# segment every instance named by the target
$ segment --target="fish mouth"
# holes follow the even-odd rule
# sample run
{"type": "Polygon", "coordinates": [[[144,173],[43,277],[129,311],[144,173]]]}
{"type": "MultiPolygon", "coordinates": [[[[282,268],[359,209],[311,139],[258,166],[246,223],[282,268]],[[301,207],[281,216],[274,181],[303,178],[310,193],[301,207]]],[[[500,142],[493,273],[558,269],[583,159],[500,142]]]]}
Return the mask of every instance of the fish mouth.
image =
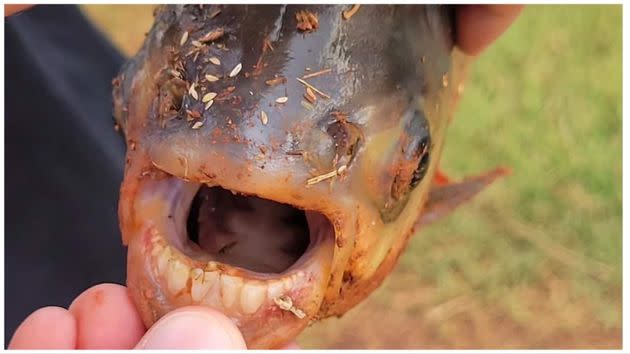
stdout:
{"type": "Polygon", "coordinates": [[[145,324],[151,324],[164,314],[176,308],[189,305],[200,305],[215,308],[227,315],[238,325],[247,341],[252,344],[262,337],[267,344],[274,336],[288,338],[290,333],[298,334],[319,311],[330,276],[335,240],[335,230],[329,218],[320,211],[311,210],[220,186],[187,181],[172,175],[161,179],[153,179],[142,182],[134,204],[136,225],[134,235],[129,239],[128,284],[133,297],[139,305],[145,324]]]}

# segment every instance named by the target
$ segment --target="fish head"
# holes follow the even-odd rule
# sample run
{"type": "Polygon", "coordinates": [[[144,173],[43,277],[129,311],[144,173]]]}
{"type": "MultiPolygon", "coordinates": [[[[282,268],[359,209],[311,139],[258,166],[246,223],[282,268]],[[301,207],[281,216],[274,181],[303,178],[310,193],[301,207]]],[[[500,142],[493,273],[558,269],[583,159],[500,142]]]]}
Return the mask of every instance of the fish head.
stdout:
{"type": "Polygon", "coordinates": [[[127,141],[128,151],[118,214],[124,241],[128,246],[128,287],[147,327],[171,310],[188,305],[201,305],[221,310],[237,324],[250,347],[274,348],[294,338],[311,321],[346,312],[373,291],[390,272],[417,224],[429,196],[447,128],[458,94],[453,62],[452,8],[441,6],[363,6],[352,15],[347,6],[329,5],[184,6],[161,6],[156,12],[155,23],[138,54],[127,63],[114,83],[114,115],[127,141]]]}

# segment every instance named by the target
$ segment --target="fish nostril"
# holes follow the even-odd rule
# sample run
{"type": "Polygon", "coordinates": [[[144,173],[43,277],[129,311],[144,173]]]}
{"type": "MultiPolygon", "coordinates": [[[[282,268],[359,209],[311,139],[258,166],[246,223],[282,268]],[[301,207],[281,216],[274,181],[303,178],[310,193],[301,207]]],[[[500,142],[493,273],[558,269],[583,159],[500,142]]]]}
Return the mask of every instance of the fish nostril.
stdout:
{"type": "Polygon", "coordinates": [[[339,165],[344,165],[349,166],[354,159],[363,139],[363,134],[360,128],[355,124],[348,121],[348,117],[346,114],[336,111],[335,111],[330,114],[335,117],[335,121],[334,121],[328,125],[326,131],[331,137],[334,143],[335,152],[339,158],[339,165]]]}
{"type": "Polygon", "coordinates": [[[164,127],[168,121],[177,117],[183,105],[183,99],[187,92],[186,83],[184,80],[175,77],[167,80],[164,84],[160,86],[158,107],[159,111],[159,121],[161,126],[164,127]]]}

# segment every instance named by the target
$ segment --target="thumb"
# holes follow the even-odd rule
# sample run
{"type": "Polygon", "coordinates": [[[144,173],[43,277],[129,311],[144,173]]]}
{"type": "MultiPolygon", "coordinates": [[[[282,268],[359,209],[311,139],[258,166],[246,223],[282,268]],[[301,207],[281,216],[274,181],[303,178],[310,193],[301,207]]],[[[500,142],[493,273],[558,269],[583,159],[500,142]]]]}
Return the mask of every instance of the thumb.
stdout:
{"type": "Polygon", "coordinates": [[[191,306],[179,309],[166,315],[153,325],[136,346],[137,349],[231,349],[235,350],[246,349],[245,341],[238,329],[228,317],[214,310],[208,308],[191,306]]]}

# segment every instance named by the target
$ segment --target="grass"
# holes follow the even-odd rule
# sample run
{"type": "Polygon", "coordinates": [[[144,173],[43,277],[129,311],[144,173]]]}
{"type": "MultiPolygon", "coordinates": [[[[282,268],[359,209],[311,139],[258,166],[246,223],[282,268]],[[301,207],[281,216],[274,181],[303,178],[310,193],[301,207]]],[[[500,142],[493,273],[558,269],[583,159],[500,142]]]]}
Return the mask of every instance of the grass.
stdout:
{"type": "MultiPolygon", "coordinates": [[[[365,302],[340,319],[330,319],[310,327],[299,339],[305,347],[379,347],[402,348],[471,347],[479,348],[566,347],[619,347],[621,343],[621,212],[622,208],[621,181],[621,89],[621,6],[528,6],[514,26],[476,61],[456,117],[449,132],[443,158],[443,169],[457,178],[502,165],[513,167],[513,175],[491,187],[473,202],[416,236],[387,282],[365,302]]],[[[150,8],[131,6],[86,6],[86,10],[128,54],[136,50],[152,20],[150,8]]]]}

